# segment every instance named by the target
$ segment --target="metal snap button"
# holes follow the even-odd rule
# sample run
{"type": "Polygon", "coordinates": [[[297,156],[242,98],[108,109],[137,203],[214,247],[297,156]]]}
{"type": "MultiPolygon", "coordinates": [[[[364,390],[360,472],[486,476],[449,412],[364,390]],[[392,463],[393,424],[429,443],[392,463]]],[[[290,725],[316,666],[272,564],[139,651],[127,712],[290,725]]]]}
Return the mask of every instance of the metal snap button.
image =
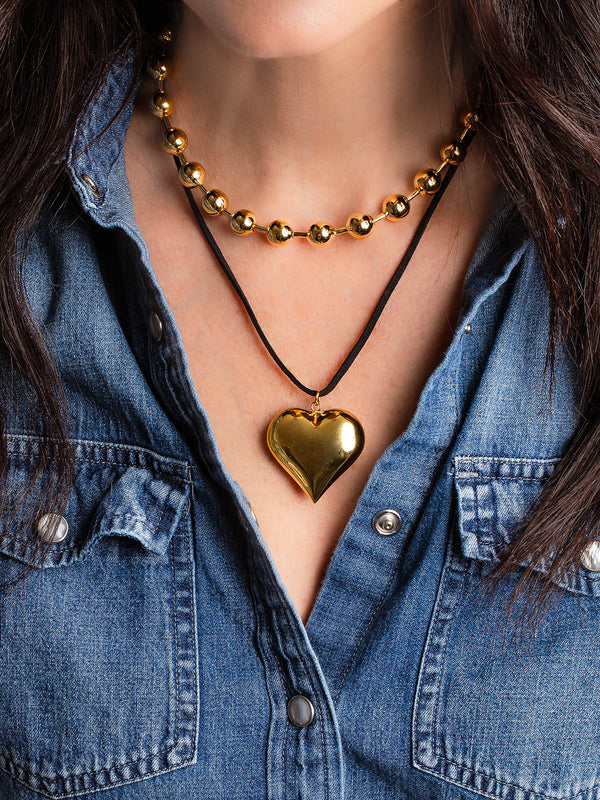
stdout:
{"type": "Polygon", "coordinates": [[[311,724],[315,716],[315,710],[311,701],[303,695],[298,695],[291,698],[287,705],[287,713],[289,721],[294,725],[301,728],[306,727],[311,724]]]}
{"type": "Polygon", "coordinates": [[[402,517],[394,510],[390,509],[386,509],[375,514],[372,520],[372,526],[375,532],[383,536],[388,536],[396,534],[400,529],[402,525],[402,517]]]}
{"type": "Polygon", "coordinates": [[[466,334],[470,334],[472,330],[472,326],[470,323],[465,326],[464,331],[466,334]]]}
{"type": "Polygon", "coordinates": [[[64,540],[68,532],[68,521],[62,516],[55,513],[46,513],[38,519],[37,526],[37,536],[44,541],[56,543],[64,540]]]}
{"type": "Polygon", "coordinates": [[[589,571],[600,571],[600,541],[590,541],[581,553],[581,563],[584,568],[589,571]]]}
{"type": "Polygon", "coordinates": [[[163,333],[163,325],[161,320],[158,314],[153,311],[149,317],[149,326],[151,334],[153,338],[157,343],[161,341],[163,333]]]}
{"type": "Polygon", "coordinates": [[[82,174],[82,179],[89,187],[96,198],[101,198],[102,194],[97,185],[91,177],[87,174],[82,174]]]}

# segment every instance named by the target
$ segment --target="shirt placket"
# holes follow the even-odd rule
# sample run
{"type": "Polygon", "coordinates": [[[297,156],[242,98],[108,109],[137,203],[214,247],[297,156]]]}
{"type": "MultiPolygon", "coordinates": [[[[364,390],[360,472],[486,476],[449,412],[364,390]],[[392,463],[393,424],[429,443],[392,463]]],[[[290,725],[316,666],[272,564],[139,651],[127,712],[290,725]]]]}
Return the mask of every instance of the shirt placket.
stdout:
{"type": "Polygon", "coordinates": [[[295,798],[303,800],[342,800],[344,796],[341,744],[334,706],[320,666],[300,619],[285,595],[285,591],[275,572],[269,555],[251,523],[247,523],[250,582],[257,622],[257,645],[265,670],[265,679],[271,710],[267,758],[268,800],[295,798]]]}

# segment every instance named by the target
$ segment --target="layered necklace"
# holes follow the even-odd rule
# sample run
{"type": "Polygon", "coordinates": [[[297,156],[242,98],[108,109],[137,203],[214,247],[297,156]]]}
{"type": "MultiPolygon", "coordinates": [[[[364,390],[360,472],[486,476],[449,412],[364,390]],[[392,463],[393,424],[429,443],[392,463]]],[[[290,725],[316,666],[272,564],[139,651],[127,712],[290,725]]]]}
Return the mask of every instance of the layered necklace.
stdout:
{"type": "Polygon", "coordinates": [[[379,213],[375,215],[363,214],[350,216],[343,228],[316,221],[305,230],[298,230],[280,218],[265,225],[259,224],[254,213],[246,209],[231,212],[227,195],[222,190],[207,188],[205,183],[206,173],[203,165],[184,156],[189,143],[187,134],[173,124],[172,117],[175,105],[165,88],[170,68],[168,50],[174,41],[173,33],[165,28],[158,36],[159,51],[148,60],[147,69],[157,84],[150,103],[151,112],[163,123],[162,148],[174,158],[179,179],[186,193],[193,214],[219,265],[239,297],[260,339],[275,362],[293,384],[312,398],[309,408],[287,408],[276,415],[266,427],[266,442],[268,451],[314,503],[356,461],[364,447],[365,436],[363,428],[356,416],[342,409],[322,409],[320,401],[336,387],[364,346],[408,264],[440,200],[457,168],[465,158],[478,121],[477,112],[469,111],[461,116],[462,129],[456,138],[443,146],[440,151],[441,164],[419,171],[415,177],[412,190],[405,194],[391,194],[384,199],[379,213]],[[396,222],[409,214],[414,200],[423,196],[431,199],[401,261],[391,277],[357,341],[327,385],[320,389],[308,388],[286,367],[266,337],[247,298],[206,223],[200,208],[211,217],[221,216],[228,220],[230,230],[237,236],[264,235],[267,243],[282,247],[297,238],[303,238],[316,247],[328,246],[337,236],[346,235],[360,240],[371,234],[376,223],[385,220],[396,222]],[[201,194],[200,207],[194,196],[194,189],[201,194]]]}

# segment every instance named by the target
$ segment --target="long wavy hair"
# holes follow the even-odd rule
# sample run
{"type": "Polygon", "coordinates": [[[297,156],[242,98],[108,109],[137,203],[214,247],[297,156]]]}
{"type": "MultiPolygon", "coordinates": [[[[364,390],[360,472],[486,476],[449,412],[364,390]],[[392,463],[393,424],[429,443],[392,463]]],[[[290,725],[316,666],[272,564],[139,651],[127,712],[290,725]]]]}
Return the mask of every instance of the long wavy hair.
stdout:
{"type": "MultiPolygon", "coordinates": [[[[518,565],[527,563],[516,586],[539,599],[550,595],[553,582],[576,564],[587,541],[599,536],[600,468],[600,19],[596,0],[567,0],[545,3],[535,0],[445,0],[435,7],[450,74],[454,58],[463,59],[470,104],[478,101],[483,114],[479,129],[496,174],[514,201],[534,241],[543,267],[552,312],[546,362],[552,377],[557,348],[569,348],[577,373],[580,422],[577,432],[514,542],[505,549],[495,575],[499,581],[518,565]],[[542,573],[535,568],[549,562],[551,567],[542,573]]],[[[68,194],[65,163],[76,121],[100,85],[117,43],[130,31],[137,50],[137,73],[141,70],[154,34],[163,23],[176,24],[181,2],[173,0],[0,0],[0,193],[0,342],[10,364],[22,374],[36,409],[44,440],[38,471],[53,473],[40,507],[64,509],[74,473],[67,421],[69,417],[58,371],[27,304],[21,279],[28,238],[43,209],[58,210],[68,194]]],[[[0,497],[7,496],[6,436],[0,436],[0,497]]],[[[10,400],[5,391],[0,398],[0,433],[5,434],[10,400]]],[[[34,556],[47,548],[41,542],[34,556]]]]}

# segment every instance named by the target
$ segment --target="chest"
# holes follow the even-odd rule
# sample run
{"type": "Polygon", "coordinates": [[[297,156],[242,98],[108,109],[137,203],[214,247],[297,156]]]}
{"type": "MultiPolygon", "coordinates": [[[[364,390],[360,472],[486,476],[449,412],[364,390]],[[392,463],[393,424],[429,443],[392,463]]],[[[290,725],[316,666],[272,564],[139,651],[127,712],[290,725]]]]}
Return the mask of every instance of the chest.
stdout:
{"type": "MultiPolygon", "coordinates": [[[[205,251],[192,262],[168,257],[165,240],[143,216],[139,219],[161,285],[179,329],[195,389],[212,429],[221,458],[230,476],[241,485],[257,518],[260,529],[286,587],[302,617],[307,620],[330,557],[378,458],[409,424],[425,382],[441,359],[452,337],[460,293],[459,276],[439,290],[432,277],[425,283],[414,278],[401,287],[356,361],[333,392],[322,400],[322,409],[343,408],[358,417],[365,431],[365,447],[359,458],[314,505],[268,453],[265,429],[274,415],[291,406],[308,408],[311,400],[287,379],[268,355],[231,288],[205,251]]],[[[255,287],[253,305],[273,346],[292,371],[305,384],[317,388],[325,386],[354,343],[378,298],[379,287],[352,287],[351,297],[344,297],[345,290],[333,281],[325,282],[317,303],[307,306],[304,285],[268,283],[268,301],[255,287]]],[[[198,232],[188,231],[190,238],[198,232]]]]}
{"type": "MultiPolygon", "coordinates": [[[[228,473],[244,490],[282,580],[302,618],[307,621],[332,554],[380,455],[407,428],[427,379],[441,360],[454,334],[465,273],[479,234],[481,219],[460,227],[456,216],[447,216],[429,229],[366,344],[335,390],[322,400],[322,409],[342,408],[359,418],[365,432],[365,448],[357,460],[314,505],[267,451],[266,429],[273,416],[289,407],[308,408],[312,399],[294,386],[269,356],[241,303],[204,240],[179,185],[162,205],[141,171],[132,166],[128,170],[137,223],[148,246],[151,262],[179,329],[196,393],[209,421],[220,456],[228,473]]],[[[229,231],[223,218],[208,221],[272,346],[291,371],[306,385],[318,389],[325,387],[359,337],[411,237],[407,232],[393,233],[386,242],[332,242],[326,252],[300,240],[287,244],[285,258],[260,237],[240,240],[229,231]]],[[[164,176],[165,186],[173,186],[172,168],[164,176]]]]}

